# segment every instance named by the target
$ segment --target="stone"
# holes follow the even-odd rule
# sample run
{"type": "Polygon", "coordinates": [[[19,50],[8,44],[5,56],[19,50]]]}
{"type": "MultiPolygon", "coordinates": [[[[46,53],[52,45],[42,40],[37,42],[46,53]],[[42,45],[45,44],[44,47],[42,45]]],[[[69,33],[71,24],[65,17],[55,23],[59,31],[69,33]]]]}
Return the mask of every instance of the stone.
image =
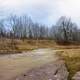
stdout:
{"type": "Polygon", "coordinates": [[[72,78],[72,79],[76,80],[80,80],[80,71],[76,73],[72,78]]]}

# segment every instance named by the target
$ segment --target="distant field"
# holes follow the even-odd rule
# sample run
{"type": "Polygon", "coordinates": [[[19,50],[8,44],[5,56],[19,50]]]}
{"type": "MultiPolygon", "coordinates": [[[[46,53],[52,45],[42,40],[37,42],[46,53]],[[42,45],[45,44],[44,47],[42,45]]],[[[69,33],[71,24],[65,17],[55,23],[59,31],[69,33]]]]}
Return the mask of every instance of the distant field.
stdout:
{"type": "Polygon", "coordinates": [[[16,53],[24,51],[32,50],[38,48],[46,48],[53,47],[55,44],[56,43],[52,40],[30,40],[24,39],[26,40],[21,40],[13,39],[15,40],[7,39],[0,39],[0,54],[4,53],[8,53],[6,54],[11,53],[16,53]]]}
{"type": "Polygon", "coordinates": [[[13,39],[15,40],[7,39],[0,39],[0,54],[4,54],[15,53],[19,53],[23,51],[34,50],[32,49],[43,48],[48,48],[61,49],[79,49],[80,47],[80,45],[76,46],[78,45],[73,46],[75,45],[64,45],[66,46],[62,45],[57,45],[54,40],[30,40],[24,39],[26,40],[21,40],[13,39]]]}

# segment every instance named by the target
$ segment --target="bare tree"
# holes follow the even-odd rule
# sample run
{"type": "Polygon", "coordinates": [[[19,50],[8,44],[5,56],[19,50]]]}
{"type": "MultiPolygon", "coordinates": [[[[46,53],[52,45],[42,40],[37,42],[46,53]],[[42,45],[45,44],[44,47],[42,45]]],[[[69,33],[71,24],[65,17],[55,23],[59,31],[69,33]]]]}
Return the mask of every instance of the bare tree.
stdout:
{"type": "Polygon", "coordinates": [[[57,30],[55,31],[57,32],[56,35],[58,37],[59,41],[68,42],[72,39],[72,32],[73,26],[71,20],[72,19],[67,19],[66,17],[62,16],[58,21],[56,25],[57,29],[56,27],[57,30]]]}
{"type": "Polygon", "coordinates": [[[6,31],[4,25],[4,20],[0,20],[0,38],[5,37],[6,33],[6,31]]]}
{"type": "Polygon", "coordinates": [[[76,41],[80,41],[80,35],[79,37],[80,33],[80,30],[78,29],[76,24],[72,22],[70,18],[67,18],[64,16],[61,17],[56,24],[57,25],[51,26],[53,27],[48,27],[44,25],[38,23],[34,23],[31,18],[25,15],[21,16],[11,15],[13,16],[8,17],[7,21],[7,25],[11,26],[10,27],[10,31],[7,31],[5,28],[6,26],[3,19],[2,21],[1,19],[0,24],[0,37],[2,37],[6,36],[7,33],[8,38],[12,38],[12,39],[16,38],[21,39],[27,39],[25,38],[32,39],[37,39],[35,40],[42,39],[54,39],[55,41],[64,42],[69,43],[67,42],[76,41]]]}

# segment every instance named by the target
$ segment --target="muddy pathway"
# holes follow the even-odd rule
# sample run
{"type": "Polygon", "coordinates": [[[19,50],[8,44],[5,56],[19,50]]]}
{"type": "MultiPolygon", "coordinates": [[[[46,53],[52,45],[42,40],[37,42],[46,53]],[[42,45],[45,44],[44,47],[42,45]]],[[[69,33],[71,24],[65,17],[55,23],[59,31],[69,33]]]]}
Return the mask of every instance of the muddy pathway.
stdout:
{"type": "Polygon", "coordinates": [[[1,56],[0,59],[0,80],[58,80],[59,77],[59,80],[66,80],[66,79],[68,75],[68,73],[66,69],[63,61],[59,59],[59,58],[56,54],[54,50],[50,49],[36,49],[38,50],[34,50],[26,53],[27,52],[23,52],[23,54],[17,54],[1,56]],[[63,77],[60,77],[61,76],[63,77]]]}

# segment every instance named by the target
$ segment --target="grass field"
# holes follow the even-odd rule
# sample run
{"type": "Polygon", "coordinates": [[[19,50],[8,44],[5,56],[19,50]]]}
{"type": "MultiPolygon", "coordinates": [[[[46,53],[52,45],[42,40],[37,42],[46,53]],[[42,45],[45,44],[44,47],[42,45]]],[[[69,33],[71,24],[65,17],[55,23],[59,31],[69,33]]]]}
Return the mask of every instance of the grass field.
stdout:
{"type": "Polygon", "coordinates": [[[79,49],[80,47],[80,45],[75,45],[75,46],[71,44],[69,45],[64,45],[66,46],[62,45],[58,45],[54,42],[56,41],[50,40],[25,40],[27,39],[23,40],[19,40],[15,39],[14,40],[8,39],[0,39],[0,54],[4,53],[8,53],[6,54],[11,53],[16,53],[24,51],[27,51],[39,48],[49,48],[60,49],[58,50],[63,49],[79,49]]]}
{"type": "Polygon", "coordinates": [[[24,51],[27,51],[39,48],[47,48],[55,46],[52,44],[55,44],[53,40],[49,41],[51,40],[37,40],[39,41],[35,40],[21,40],[13,39],[15,40],[7,39],[0,39],[0,54],[3,54],[1,53],[5,54],[8,53],[6,54],[11,53],[16,53],[24,51]]]}

